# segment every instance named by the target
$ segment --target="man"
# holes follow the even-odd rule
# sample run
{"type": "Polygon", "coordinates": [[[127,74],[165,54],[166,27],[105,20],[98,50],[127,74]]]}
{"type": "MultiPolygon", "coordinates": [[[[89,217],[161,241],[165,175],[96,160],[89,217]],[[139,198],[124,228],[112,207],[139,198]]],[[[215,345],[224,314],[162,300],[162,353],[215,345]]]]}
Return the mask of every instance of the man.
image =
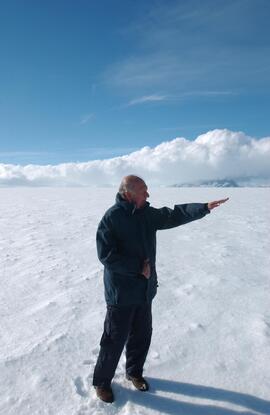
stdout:
{"type": "Polygon", "coordinates": [[[148,391],[149,385],[143,376],[143,368],[150,344],[152,332],[152,322],[151,303],[157,291],[156,256],[156,231],[175,227],[202,218],[214,208],[225,202],[229,198],[208,203],[196,203],[177,205],[172,209],[165,207],[158,209],[154,208],[146,201],[149,195],[145,182],[139,177],[132,175],[123,178],[116,199],[116,203],[106,212],[98,226],[97,235],[97,248],[98,256],[104,267],[104,275],[105,297],[107,305],[107,312],[104,324],[104,331],[100,343],[100,351],[94,372],[93,381],[97,396],[105,402],[112,403],[114,399],[111,383],[124,346],[126,343],[126,376],[139,391],[148,391]]]}

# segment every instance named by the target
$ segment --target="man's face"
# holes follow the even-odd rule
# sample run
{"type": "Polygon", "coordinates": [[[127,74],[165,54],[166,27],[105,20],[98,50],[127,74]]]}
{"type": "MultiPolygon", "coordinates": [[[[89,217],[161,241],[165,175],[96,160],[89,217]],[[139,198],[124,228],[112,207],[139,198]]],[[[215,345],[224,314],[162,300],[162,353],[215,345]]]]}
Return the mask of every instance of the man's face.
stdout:
{"type": "Polygon", "coordinates": [[[148,189],[144,181],[138,181],[135,185],[134,190],[131,194],[132,196],[132,200],[136,205],[137,209],[142,208],[145,204],[146,201],[149,196],[148,189]]]}

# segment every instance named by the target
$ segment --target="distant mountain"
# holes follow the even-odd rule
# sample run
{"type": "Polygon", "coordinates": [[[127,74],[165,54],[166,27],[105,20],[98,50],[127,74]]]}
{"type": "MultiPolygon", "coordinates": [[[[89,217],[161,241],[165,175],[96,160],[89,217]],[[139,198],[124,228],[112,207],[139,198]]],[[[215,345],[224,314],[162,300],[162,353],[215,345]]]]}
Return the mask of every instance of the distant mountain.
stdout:
{"type": "Polygon", "coordinates": [[[222,179],[206,180],[186,183],[182,183],[174,184],[170,187],[236,187],[270,187],[270,183],[269,182],[263,183],[262,182],[252,178],[240,178],[235,180],[231,179],[222,179]]]}

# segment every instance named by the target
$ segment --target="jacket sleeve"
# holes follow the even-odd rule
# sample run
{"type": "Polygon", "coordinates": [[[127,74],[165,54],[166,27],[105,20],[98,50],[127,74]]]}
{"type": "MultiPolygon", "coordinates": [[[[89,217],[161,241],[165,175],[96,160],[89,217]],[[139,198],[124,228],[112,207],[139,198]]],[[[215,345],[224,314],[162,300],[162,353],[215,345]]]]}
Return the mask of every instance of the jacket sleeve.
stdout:
{"type": "Polygon", "coordinates": [[[142,265],[140,259],[135,257],[127,256],[118,252],[117,245],[117,240],[114,234],[111,226],[109,220],[103,217],[98,227],[96,237],[97,249],[98,257],[102,264],[111,271],[120,274],[128,275],[132,276],[140,274],[142,270],[142,265]]]}
{"type": "Polygon", "coordinates": [[[167,207],[164,207],[159,209],[155,209],[155,217],[154,221],[157,230],[167,229],[179,226],[204,217],[206,214],[210,213],[206,203],[192,203],[186,204],[175,205],[173,210],[167,207]]]}

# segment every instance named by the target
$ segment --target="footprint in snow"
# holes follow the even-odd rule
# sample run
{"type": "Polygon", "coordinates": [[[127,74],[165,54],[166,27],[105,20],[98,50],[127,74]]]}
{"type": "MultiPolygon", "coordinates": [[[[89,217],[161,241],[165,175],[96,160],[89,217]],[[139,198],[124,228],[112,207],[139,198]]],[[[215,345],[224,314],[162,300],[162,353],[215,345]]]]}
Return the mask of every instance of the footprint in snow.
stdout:
{"type": "Polygon", "coordinates": [[[265,319],[264,322],[264,331],[266,336],[269,337],[270,337],[270,321],[265,319]]]}
{"type": "Polygon", "coordinates": [[[92,359],[87,359],[83,361],[83,365],[92,365],[94,362],[94,360],[92,359]]]}
{"type": "Polygon", "coordinates": [[[95,356],[97,356],[99,352],[99,348],[97,347],[95,348],[90,352],[95,356]]]}
{"type": "Polygon", "coordinates": [[[177,294],[184,295],[188,295],[188,296],[192,294],[193,294],[193,292],[196,287],[196,286],[191,284],[187,284],[182,286],[177,289],[176,290],[177,294]]]}
{"type": "Polygon", "coordinates": [[[200,323],[191,323],[189,326],[189,330],[190,332],[194,332],[198,330],[205,330],[205,327],[200,323]]]}
{"type": "Polygon", "coordinates": [[[76,393],[82,397],[87,397],[88,395],[87,391],[85,389],[83,381],[81,377],[77,377],[74,381],[75,389],[76,389],[76,393]]]}

